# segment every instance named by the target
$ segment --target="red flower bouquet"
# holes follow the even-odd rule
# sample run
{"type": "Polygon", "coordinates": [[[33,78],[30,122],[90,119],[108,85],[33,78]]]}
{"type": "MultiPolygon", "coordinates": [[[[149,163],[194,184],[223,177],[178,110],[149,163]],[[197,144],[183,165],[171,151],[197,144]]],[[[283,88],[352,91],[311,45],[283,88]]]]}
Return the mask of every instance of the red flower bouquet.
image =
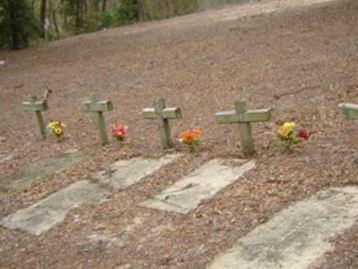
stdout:
{"type": "Polygon", "coordinates": [[[111,130],[111,136],[117,139],[118,141],[123,142],[125,139],[128,133],[128,127],[121,124],[116,124],[111,130]]]}

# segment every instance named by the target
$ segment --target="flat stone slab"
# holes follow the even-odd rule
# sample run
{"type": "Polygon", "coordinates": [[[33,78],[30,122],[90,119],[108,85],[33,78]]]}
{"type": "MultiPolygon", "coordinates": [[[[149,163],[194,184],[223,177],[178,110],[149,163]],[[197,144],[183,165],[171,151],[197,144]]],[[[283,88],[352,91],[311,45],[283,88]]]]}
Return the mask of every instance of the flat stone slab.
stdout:
{"type": "Polygon", "coordinates": [[[8,216],[1,220],[0,224],[10,229],[19,229],[30,233],[34,235],[39,235],[53,227],[55,225],[63,221],[66,215],[70,210],[80,206],[85,203],[100,201],[105,198],[105,196],[109,194],[108,190],[103,189],[97,184],[90,183],[89,181],[79,181],[55,193],[27,208],[18,211],[8,216]]]}
{"type": "Polygon", "coordinates": [[[100,183],[107,185],[109,185],[115,189],[122,189],[130,186],[138,182],[143,178],[158,170],[163,166],[173,161],[182,155],[179,154],[170,154],[172,155],[167,155],[159,159],[145,159],[140,157],[127,160],[122,160],[115,163],[107,170],[100,173],[96,176],[100,183]]]}
{"type": "Polygon", "coordinates": [[[233,160],[215,159],[206,163],[191,173],[183,179],[177,182],[172,186],[168,188],[154,198],[141,203],[142,206],[157,209],[171,211],[184,214],[197,207],[201,201],[212,197],[222,189],[235,181],[245,173],[255,167],[255,161],[250,161],[245,163],[241,160],[233,160]]]}
{"type": "Polygon", "coordinates": [[[311,265],[316,264],[325,253],[333,249],[332,245],[328,240],[353,226],[358,220],[358,187],[347,187],[343,188],[334,188],[320,192],[316,195],[306,200],[298,202],[280,212],[265,224],[259,226],[238,241],[234,247],[215,258],[212,264],[207,267],[209,269],[257,269],[261,268],[270,269],[292,269],[290,268],[308,269],[311,265]]]}
{"type": "Polygon", "coordinates": [[[70,151],[53,158],[47,159],[42,161],[28,166],[10,175],[8,175],[0,179],[0,192],[3,192],[4,195],[9,192],[14,191],[22,191],[30,187],[33,183],[46,180],[52,175],[56,173],[59,173],[71,167],[84,160],[85,156],[81,152],[77,151],[70,151]]]}
{"type": "Polygon", "coordinates": [[[136,183],[142,179],[180,156],[179,154],[175,155],[174,154],[165,156],[159,159],[151,159],[135,158],[128,160],[118,162],[112,165],[110,169],[97,175],[98,182],[94,183],[87,181],[79,181],[57,192],[27,208],[18,211],[4,218],[0,224],[10,229],[19,229],[30,233],[34,235],[38,235],[47,231],[57,224],[63,221],[67,213],[72,209],[80,206],[85,203],[94,202],[98,202],[106,196],[110,194],[111,187],[115,189],[123,189],[136,183]]]}
{"type": "Polygon", "coordinates": [[[4,163],[12,159],[14,157],[11,155],[1,154],[0,152],[0,164],[4,163]]]}

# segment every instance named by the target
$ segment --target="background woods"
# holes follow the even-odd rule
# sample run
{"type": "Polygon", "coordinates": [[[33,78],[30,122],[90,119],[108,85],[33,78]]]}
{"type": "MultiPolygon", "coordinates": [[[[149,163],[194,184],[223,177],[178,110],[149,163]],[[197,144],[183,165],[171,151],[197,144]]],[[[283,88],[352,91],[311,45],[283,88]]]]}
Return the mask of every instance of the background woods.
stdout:
{"type": "Polygon", "coordinates": [[[10,46],[15,49],[28,45],[30,38],[32,38],[38,34],[38,30],[35,24],[35,20],[34,15],[31,8],[29,4],[26,0],[5,0],[0,3],[0,46],[2,47],[11,45],[10,46]]]}
{"type": "Polygon", "coordinates": [[[115,26],[133,22],[137,20],[138,8],[136,0],[39,0],[5,0],[0,3],[0,21],[1,25],[0,42],[0,46],[3,48],[9,47],[15,49],[27,46],[29,42],[40,38],[50,40],[69,35],[83,32],[96,30],[104,27],[115,26]]]}
{"type": "Polygon", "coordinates": [[[245,2],[245,0],[134,0],[4,0],[0,2],[0,48],[11,48],[16,49],[27,46],[30,42],[39,39],[51,40],[70,35],[97,30],[109,27],[114,27],[139,21],[156,20],[190,13],[201,10],[207,9],[211,7],[234,2],[245,2]]]}

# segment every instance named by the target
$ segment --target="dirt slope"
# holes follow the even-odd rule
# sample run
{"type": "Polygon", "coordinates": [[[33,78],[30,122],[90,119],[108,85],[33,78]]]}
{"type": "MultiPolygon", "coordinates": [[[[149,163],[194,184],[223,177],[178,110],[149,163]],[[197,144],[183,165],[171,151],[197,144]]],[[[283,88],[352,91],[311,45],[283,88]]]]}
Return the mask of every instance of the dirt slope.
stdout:
{"type": "MultiPolygon", "coordinates": [[[[354,0],[343,0],[311,7],[288,10],[234,20],[206,20],[203,13],[155,23],[143,24],[78,36],[16,52],[0,52],[0,58],[6,61],[5,66],[0,66],[0,153],[13,158],[0,164],[0,178],[30,163],[34,163],[69,149],[79,149],[95,157],[72,169],[62,172],[46,182],[34,185],[24,192],[13,193],[1,206],[1,217],[27,205],[75,181],[88,178],[97,170],[108,166],[112,161],[133,156],[161,156],[155,125],[140,118],[140,110],[159,96],[165,97],[168,104],[182,107],[184,119],[172,124],[173,135],[188,127],[201,127],[206,135],[201,152],[196,155],[188,155],[181,161],[155,174],[134,188],[115,194],[111,200],[100,206],[88,206],[72,212],[65,222],[43,236],[35,238],[22,233],[0,229],[0,264],[7,268],[112,268],[129,263],[135,268],[203,268],[218,252],[228,248],[240,237],[293,201],[301,199],[328,186],[356,185],[358,181],[357,156],[358,145],[357,140],[358,122],[343,120],[336,107],[341,101],[358,102],[358,2],[354,0]],[[184,217],[161,212],[147,211],[135,205],[161,190],[210,158],[228,156],[240,157],[237,126],[218,126],[213,116],[215,112],[231,108],[237,98],[245,98],[252,108],[273,107],[275,120],[268,124],[255,124],[253,128],[256,143],[258,168],[246,177],[184,217]],[[123,122],[130,126],[130,144],[123,147],[113,143],[101,149],[96,142],[97,135],[90,117],[82,111],[81,101],[94,91],[114,102],[115,110],[105,115],[108,123],[123,122]],[[38,141],[31,117],[22,110],[20,103],[34,93],[41,95],[46,84],[55,91],[49,102],[51,109],[45,115],[46,119],[60,119],[67,124],[66,140],[61,143],[38,141]],[[275,121],[291,118],[314,134],[306,144],[291,154],[281,154],[275,145],[275,121]],[[107,236],[119,237],[122,244],[109,244],[88,240],[88,234],[104,226],[107,236]]],[[[349,243],[356,229],[338,240],[339,246],[333,256],[342,257],[331,261],[338,265],[329,268],[353,268],[357,261],[356,245],[349,243]]],[[[178,142],[174,151],[185,151],[178,142]]]]}

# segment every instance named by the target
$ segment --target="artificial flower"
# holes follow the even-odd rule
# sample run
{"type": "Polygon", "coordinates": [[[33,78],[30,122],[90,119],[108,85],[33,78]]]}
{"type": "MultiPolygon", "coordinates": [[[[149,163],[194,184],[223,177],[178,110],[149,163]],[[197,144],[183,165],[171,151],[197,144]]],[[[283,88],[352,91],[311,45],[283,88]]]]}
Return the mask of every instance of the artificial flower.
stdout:
{"type": "Polygon", "coordinates": [[[111,130],[111,136],[116,138],[119,141],[124,141],[126,136],[127,136],[128,132],[128,127],[121,124],[116,124],[111,130]]]}
{"type": "Polygon", "coordinates": [[[190,151],[192,152],[196,150],[196,148],[200,145],[202,136],[202,130],[198,129],[194,129],[190,130],[184,131],[180,133],[180,141],[188,146],[189,150],[190,151]]]}
{"type": "Polygon", "coordinates": [[[310,135],[309,132],[303,129],[302,129],[298,131],[298,135],[299,137],[304,139],[305,140],[309,139],[310,135]]]}

